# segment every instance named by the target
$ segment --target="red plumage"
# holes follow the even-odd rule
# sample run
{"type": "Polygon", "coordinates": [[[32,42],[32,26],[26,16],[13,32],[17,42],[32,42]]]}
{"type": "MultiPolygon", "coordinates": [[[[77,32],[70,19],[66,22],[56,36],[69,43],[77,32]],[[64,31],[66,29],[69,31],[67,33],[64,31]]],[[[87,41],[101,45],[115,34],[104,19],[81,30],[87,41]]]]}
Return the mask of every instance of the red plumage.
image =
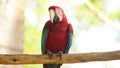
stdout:
{"type": "MultiPolygon", "coordinates": [[[[59,24],[52,25],[54,24],[49,25],[50,27],[49,26],[49,30],[46,40],[46,47],[45,47],[47,51],[51,51],[53,53],[58,53],[59,51],[63,51],[63,53],[67,44],[66,41],[67,43],[67,25],[65,25],[61,23],[59,24]]],[[[49,20],[47,23],[51,23],[49,20]]]]}

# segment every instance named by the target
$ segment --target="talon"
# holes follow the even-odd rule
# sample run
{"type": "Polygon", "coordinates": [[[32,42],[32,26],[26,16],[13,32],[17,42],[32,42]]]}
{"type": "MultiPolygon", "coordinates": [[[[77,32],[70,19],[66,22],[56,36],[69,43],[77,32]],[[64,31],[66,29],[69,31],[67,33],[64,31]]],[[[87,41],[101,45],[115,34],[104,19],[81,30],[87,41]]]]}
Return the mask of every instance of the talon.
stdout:
{"type": "Polygon", "coordinates": [[[52,59],[53,55],[51,51],[49,51],[48,54],[49,58],[52,59]]]}
{"type": "Polygon", "coordinates": [[[62,58],[62,56],[63,52],[61,51],[60,50],[58,54],[60,61],[62,58]]]}

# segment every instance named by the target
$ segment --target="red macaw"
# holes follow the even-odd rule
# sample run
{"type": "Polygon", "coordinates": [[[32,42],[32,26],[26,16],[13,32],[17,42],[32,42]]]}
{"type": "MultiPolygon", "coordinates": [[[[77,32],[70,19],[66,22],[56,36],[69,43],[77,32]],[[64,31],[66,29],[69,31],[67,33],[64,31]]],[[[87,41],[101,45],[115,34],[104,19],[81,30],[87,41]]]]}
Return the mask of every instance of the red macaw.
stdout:
{"type": "MultiPolygon", "coordinates": [[[[49,7],[50,20],[46,22],[46,23],[43,29],[41,42],[41,46],[42,54],[48,54],[50,59],[54,56],[52,54],[54,53],[55,55],[57,52],[61,60],[62,56],[62,53],[68,53],[71,46],[72,42],[73,29],[71,24],[68,24],[68,22],[63,10],[59,7],[57,6],[53,6],[49,7]]],[[[43,64],[43,67],[46,68],[61,68],[59,67],[63,64],[43,64]]]]}

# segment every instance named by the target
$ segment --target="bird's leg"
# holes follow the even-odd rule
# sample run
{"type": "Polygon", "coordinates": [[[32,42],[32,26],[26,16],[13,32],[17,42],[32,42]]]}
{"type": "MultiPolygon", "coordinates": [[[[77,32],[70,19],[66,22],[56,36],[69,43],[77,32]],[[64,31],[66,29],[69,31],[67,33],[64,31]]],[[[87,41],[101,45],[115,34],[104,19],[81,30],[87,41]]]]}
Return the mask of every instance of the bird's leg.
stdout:
{"type": "Polygon", "coordinates": [[[58,54],[59,59],[60,59],[61,61],[62,57],[63,52],[61,51],[59,51],[58,54]]]}
{"type": "Polygon", "coordinates": [[[50,59],[52,59],[53,55],[54,54],[50,51],[47,52],[50,59]]]}

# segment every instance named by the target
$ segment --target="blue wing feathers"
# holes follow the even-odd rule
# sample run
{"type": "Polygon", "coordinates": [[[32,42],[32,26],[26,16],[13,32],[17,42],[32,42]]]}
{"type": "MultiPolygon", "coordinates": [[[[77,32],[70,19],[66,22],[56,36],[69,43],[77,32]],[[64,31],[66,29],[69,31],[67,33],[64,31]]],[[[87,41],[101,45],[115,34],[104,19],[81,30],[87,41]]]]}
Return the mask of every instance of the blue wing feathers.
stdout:
{"type": "Polygon", "coordinates": [[[70,39],[68,43],[66,50],[65,48],[65,53],[67,53],[67,55],[72,44],[72,33],[70,33],[69,38],[70,39]]]}
{"type": "Polygon", "coordinates": [[[69,46],[68,48],[69,50],[72,44],[72,41],[73,37],[72,33],[70,33],[70,37],[69,46]]]}
{"type": "Polygon", "coordinates": [[[67,44],[65,49],[65,53],[67,53],[67,55],[72,44],[73,34],[73,29],[71,24],[68,24],[67,35],[67,41],[68,39],[67,44]]]}
{"type": "Polygon", "coordinates": [[[45,47],[46,39],[48,31],[48,29],[47,29],[45,30],[44,30],[42,34],[41,45],[42,54],[45,54],[46,48],[45,47]]]}

